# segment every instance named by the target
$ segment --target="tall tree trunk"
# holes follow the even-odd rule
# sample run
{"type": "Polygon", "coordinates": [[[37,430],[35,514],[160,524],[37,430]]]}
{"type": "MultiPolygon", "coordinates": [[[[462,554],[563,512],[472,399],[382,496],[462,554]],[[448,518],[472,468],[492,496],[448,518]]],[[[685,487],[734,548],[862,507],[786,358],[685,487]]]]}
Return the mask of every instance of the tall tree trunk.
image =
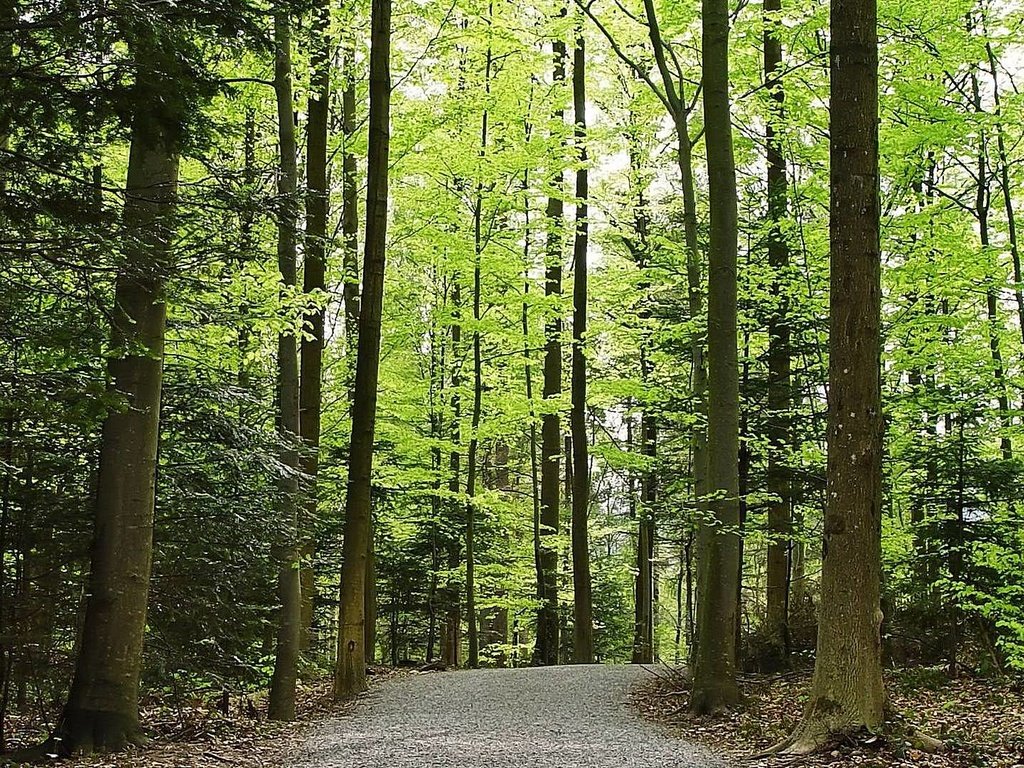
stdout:
{"type": "Polygon", "coordinates": [[[735,647],[736,597],[739,549],[737,530],[739,522],[738,452],[739,412],[737,334],[737,204],[729,90],[729,9],[727,0],[702,0],[703,16],[704,105],[710,206],[708,333],[708,409],[707,486],[712,498],[708,505],[713,524],[703,522],[700,529],[698,568],[698,636],[691,707],[697,713],[710,713],[734,705],[739,698],[735,677],[735,647]]]}
{"type": "MultiPolygon", "coordinates": [[[[999,335],[1002,329],[998,315],[997,281],[997,274],[991,274],[986,285],[986,306],[990,351],[997,390],[997,401],[1001,426],[1000,447],[1003,458],[1008,461],[1012,459],[1012,442],[1008,433],[1011,427],[1011,418],[1009,412],[1009,401],[1005,381],[1005,368],[1002,356],[999,335]]],[[[982,128],[979,132],[977,179],[975,202],[975,215],[978,221],[980,241],[986,258],[991,258],[996,266],[999,261],[990,254],[990,230],[989,226],[990,200],[987,132],[982,128]]],[[[980,116],[984,114],[977,72],[972,70],[970,78],[973,107],[976,114],[980,116]]]]}
{"type": "MultiPolygon", "coordinates": [[[[298,482],[299,454],[296,444],[300,431],[298,349],[294,330],[289,329],[278,336],[277,371],[277,424],[281,463],[290,470],[278,480],[278,511],[281,526],[274,548],[279,565],[278,586],[279,610],[275,662],[268,702],[268,714],[271,719],[294,720],[298,659],[303,625],[301,613],[300,548],[298,525],[298,482]]],[[[279,200],[277,253],[282,292],[287,292],[295,286],[297,265],[296,223],[298,218],[297,191],[297,150],[292,85],[290,20],[284,11],[275,13],[275,86],[277,99],[280,163],[278,175],[278,196],[279,200]]]]}
{"type": "MultiPolygon", "coordinates": [[[[644,0],[645,16],[656,64],[663,84],[664,96],[676,133],[677,161],[683,204],[683,224],[685,248],[689,315],[692,323],[696,326],[703,312],[703,294],[699,237],[691,139],[689,131],[689,110],[682,82],[675,79],[666,56],[669,45],[663,40],[653,0],[644,0]]],[[[707,415],[707,371],[705,360],[703,335],[695,331],[691,337],[691,397],[694,412],[703,417],[707,415]]],[[[693,429],[691,440],[693,485],[695,501],[699,507],[707,492],[707,425],[699,419],[693,429]]]]}
{"type": "MultiPolygon", "coordinates": [[[[471,431],[467,454],[466,515],[465,543],[466,553],[466,609],[468,652],[467,663],[470,668],[479,668],[479,624],[476,608],[475,581],[475,543],[477,466],[479,446],[478,432],[482,413],[482,360],[480,324],[481,318],[481,263],[484,244],[482,227],[483,205],[483,184],[478,180],[473,211],[474,235],[473,304],[473,362],[474,380],[471,431]]],[[[479,157],[481,164],[485,162],[488,139],[489,113],[485,108],[481,118],[479,157]]],[[[488,45],[485,69],[485,91],[489,96],[492,59],[492,51],[488,45]]]]}
{"type": "MultiPolygon", "coordinates": [[[[557,546],[554,542],[559,532],[560,520],[559,482],[561,453],[560,414],[551,407],[551,401],[560,398],[562,389],[561,309],[548,309],[549,315],[545,323],[545,349],[542,395],[547,407],[542,417],[540,514],[541,518],[541,558],[543,573],[543,600],[538,615],[538,662],[543,665],[558,664],[559,636],[557,571],[558,565],[557,546]]],[[[545,296],[559,302],[562,291],[562,254],[564,205],[558,191],[563,185],[563,173],[560,167],[553,176],[556,193],[548,198],[546,212],[548,232],[545,272],[545,296]]],[[[560,124],[564,118],[564,110],[560,107],[561,85],[565,79],[566,45],[557,39],[552,43],[553,57],[553,74],[559,106],[553,111],[553,120],[560,124]]],[[[561,157],[555,157],[553,162],[560,163],[561,157]]],[[[563,6],[561,16],[567,14],[563,6]]]]}
{"type": "MultiPolygon", "coordinates": [[[[331,18],[330,5],[324,1],[314,9],[314,18],[308,110],[306,166],[306,221],[303,278],[304,293],[322,293],[326,290],[325,273],[329,215],[328,165],[328,135],[330,95],[330,28],[331,18]]],[[[312,643],[315,578],[311,560],[315,549],[314,530],[318,506],[318,480],[322,393],[322,360],[325,341],[325,311],[322,306],[306,313],[300,354],[299,424],[303,447],[301,469],[308,482],[303,519],[301,525],[303,540],[301,577],[302,595],[302,649],[307,650],[312,643]]]]}
{"type": "MultiPolygon", "coordinates": [[[[452,448],[449,458],[449,487],[452,528],[457,532],[457,523],[462,507],[459,503],[461,462],[461,368],[462,306],[460,277],[457,273],[452,276],[452,309],[453,321],[451,329],[452,368],[451,383],[451,436],[452,448]]],[[[458,577],[461,551],[458,533],[452,533],[447,544],[447,558],[448,574],[445,592],[446,602],[445,631],[442,644],[442,657],[446,666],[458,667],[461,659],[461,598],[458,577]]]]}
{"type": "Polygon", "coordinates": [[[786,169],[782,143],[775,125],[784,115],[784,89],[779,75],[782,64],[782,47],[778,35],[779,21],[773,16],[781,10],[781,0],[766,0],[764,4],[765,15],[764,48],[764,81],[771,91],[771,112],[766,124],[767,166],[767,203],[770,228],[768,239],[768,261],[773,277],[772,292],[777,300],[769,319],[768,376],[768,419],[766,431],[768,442],[767,488],[769,496],[765,645],[766,649],[761,662],[766,672],[787,668],[789,661],[788,595],[792,530],[792,500],[791,475],[787,459],[791,444],[791,412],[792,408],[790,334],[788,315],[788,289],[789,247],[783,229],[788,207],[786,169]]]}
{"type": "MultiPolygon", "coordinates": [[[[634,637],[631,663],[651,663],[654,659],[654,579],[655,508],[657,497],[657,469],[654,464],[657,453],[657,424],[656,405],[646,401],[640,417],[641,453],[648,461],[641,478],[638,521],[634,618],[634,637]]],[[[645,274],[638,286],[642,293],[642,306],[638,316],[643,324],[639,364],[642,383],[646,389],[650,385],[653,369],[650,354],[652,346],[650,322],[651,314],[650,281],[645,274]]],[[[637,241],[631,249],[638,268],[643,272],[648,268],[650,256],[649,229],[649,211],[643,187],[638,185],[634,221],[637,241]]],[[[634,179],[638,176],[642,162],[641,153],[634,141],[630,144],[630,161],[634,179]]],[[[633,451],[633,431],[631,418],[626,424],[628,449],[633,451]]],[[[637,507],[634,495],[634,480],[631,474],[629,481],[631,512],[637,507]]]]}
{"type": "Polygon", "coordinates": [[[174,53],[157,45],[139,47],[132,51],[136,61],[156,64],[152,73],[140,67],[134,102],[135,107],[124,206],[124,260],[116,279],[108,370],[111,390],[126,401],[106,415],[102,431],[91,563],[81,643],[70,693],[56,731],[61,753],[119,750],[129,743],[139,743],[138,694],[151,567],[159,423],[166,319],[165,286],[172,260],[178,167],[179,115],[170,114],[163,98],[173,79],[164,75],[163,65],[174,61],[174,53]]]}
{"type": "Polygon", "coordinates": [[[875,731],[882,726],[884,697],[881,670],[880,550],[882,479],[883,421],[880,390],[881,308],[879,218],[880,214],[878,150],[878,53],[876,0],[831,0],[830,230],[831,244],[830,340],[827,480],[818,636],[814,676],[803,720],[789,741],[788,751],[802,753],[818,748],[833,734],[863,728],[875,731]]]}
{"type": "MultiPolygon", "coordinates": [[[[635,628],[632,658],[632,663],[652,663],[654,659],[654,575],[653,570],[655,529],[655,514],[654,507],[657,497],[657,477],[653,466],[645,471],[641,486],[641,499],[638,528],[635,628]]],[[[657,420],[654,414],[646,411],[641,418],[642,453],[652,464],[657,452],[657,420]]],[[[646,348],[641,348],[641,367],[647,379],[650,365],[646,348]]]]}
{"type": "MultiPolygon", "coordinates": [[[[530,482],[533,517],[533,544],[537,599],[542,605],[545,598],[545,576],[541,535],[540,472],[538,457],[538,440],[530,344],[529,323],[529,304],[528,297],[531,280],[530,276],[531,260],[531,231],[528,171],[524,171],[523,183],[524,205],[523,287],[523,298],[521,310],[521,324],[523,340],[525,391],[530,411],[529,436],[530,466],[530,482]]],[[[527,126],[527,140],[531,129],[527,126]]],[[[538,635],[537,649],[541,648],[538,635]]]]}
{"type": "Polygon", "coordinates": [[[334,684],[335,698],[351,698],[366,688],[365,599],[367,563],[371,526],[371,486],[378,383],[387,229],[390,98],[391,91],[390,60],[391,0],[373,0],[371,22],[369,146],[367,173],[366,231],[352,428],[345,513],[338,655],[334,684]]]}
{"type": "Polygon", "coordinates": [[[594,658],[592,591],[589,555],[588,526],[590,494],[590,479],[586,425],[586,355],[588,272],[588,181],[586,137],[586,57],[584,33],[581,25],[577,32],[573,66],[573,96],[576,146],[580,164],[576,172],[573,307],[573,342],[571,368],[571,403],[570,424],[572,439],[573,482],[571,528],[574,598],[573,663],[592,663],[594,658]]]}
{"type": "Polygon", "coordinates": [[[1018,312],[1018,321],[1022,339],[1024,343],[1024,277],[1022,273],[1021,260],[1010,175],[1010,165],[1007,152],[1003,120],[1001,95],[997,61],[991,43],[986,41],[986,50],[992,82],[992,90],[996,114],[995,126],[999,164],[999,178],[1007,220],[1009,244],[1012,262],[1014,285],[1014,294],[1018,312]]]}

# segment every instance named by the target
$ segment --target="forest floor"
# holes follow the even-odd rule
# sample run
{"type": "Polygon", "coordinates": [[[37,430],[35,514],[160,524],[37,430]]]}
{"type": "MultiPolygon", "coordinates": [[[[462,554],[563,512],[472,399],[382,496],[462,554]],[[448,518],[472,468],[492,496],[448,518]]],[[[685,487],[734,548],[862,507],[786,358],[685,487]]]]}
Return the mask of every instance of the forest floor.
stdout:
{"type": "MultiPolygon", "coordinates": [[[[60,762],[62,768],[213,768],[265,768],[290,765],[289,756],[303,744],[313,723],[341,714],[351,708],[352,704],[338,705],[333,702],[330,679],[300,686],[297,704],[298,720],[290,723],[267,721],[265,697],[230,697],[226,713],[222,711],[220,699],[197,696],[193,700],[174,704],[158,699],[144,700],[139,716],[152,742],[144,749],[133,749],[120,754],[76,759],[60,762]]],[[[45,739],[47,727],[37,719],[13,715],[8,720],[7,747],[14,750],[35,746],[45,739]]],[[[371,687],[408,671],[376,668],[370,678],[371,687]]],[[[1,758],[0,765],[16,765],[1,758]]]]}
{"type": "MultiPolygon", "coordinates": [[[[859,766],[884,768],[966,768],[976,766],[988,768],[1024,768],[1024,697],[1020,682],[961,677],[953,681],[938,669],[914,668],[890,672],[886,681],[890,707],[901,716],[901,723],[891,723],[897,733],[902,723],[911,724],[923,733],[942,739],[948,748],[941,754],[925,753],[896,738],[838,743],[818,754],[804,758],[766,758],[743,761],[749,766],[859,766]]],[[[645,717],[666,726],[683,738],[705,744],[740,760],[765,751],[789,735],[800,718],[810,683],[810,671],[774,676],[743,676],[741,686],[744,704],[732,713],[709,719],[693,717],[689,712],[689,685],[680,673],[665,667],[650,667],[648,677],[632,689],[632,703],[645,717]]]]}

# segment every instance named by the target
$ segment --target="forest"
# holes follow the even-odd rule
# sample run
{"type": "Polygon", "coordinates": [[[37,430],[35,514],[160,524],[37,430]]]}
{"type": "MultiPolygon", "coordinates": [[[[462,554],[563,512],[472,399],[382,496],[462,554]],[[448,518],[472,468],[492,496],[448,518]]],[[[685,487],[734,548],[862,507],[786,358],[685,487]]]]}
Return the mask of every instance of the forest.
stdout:
{"type": "MultiPolygon", "coordinates": [[[[792,721],[769,751],[797,755],[893,733],[893,675],[916,675],[947,692],[998,688],[1014,752],[1002,766],[1024,760],[1024,279],[1016,213],[1024,198],[1024,12],[1006,0],[194,0],[0,0],[0,751],[48,758],[144,750],[157,726],[151,714],[192,707],[284,723],[311,716],[304,691],[322,683],[334,702],[358,700],[378,676],[582,664],[643,664],[684,690],[688,724],[713,722],[748,704],[747,681],[800,679],[787,700],[792,721]]],[[[927,754],[948,746],[924,721],[894,737],[927,754]]]]}

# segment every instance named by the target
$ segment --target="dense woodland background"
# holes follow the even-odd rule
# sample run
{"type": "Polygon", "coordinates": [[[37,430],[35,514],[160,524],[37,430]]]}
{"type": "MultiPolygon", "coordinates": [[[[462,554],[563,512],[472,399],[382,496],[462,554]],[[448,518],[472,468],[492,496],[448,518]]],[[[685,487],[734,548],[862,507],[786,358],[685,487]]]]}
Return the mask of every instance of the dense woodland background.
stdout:
{"type": "MultiPolygon", "coordinates": [[[[163,295],[167,311],[152,529],[152,579],[133,620],[145,630],[142,694],[217,698],[277,688],[287,718],[289,676],[317,677],[338,662],[338,609],[364,240],[368,170],[389,169],[390,191],[369,222],[388,220],[366,580],[366,661],[385,664],[512,665],[693,659],[701,594],[733,595],[724,613],[740,670],[776,671],[810,663],[815,648],[826,493],[829,283],[829,6],[817,0],[732,4],[728,80],[737,191],[738,412],[723,406],[713,343],[707,389],[708,251],[715,238],[705,142],[721,145],[722,125],[705,124],[704,89],[724,78],[697,3],[597,0],[588,3],[395,0],[375,29],[390,28],[390,99],[390,157],[371,136],[370,3],[98,0],[2,0],[0,11],[0,741],[9,712],[35,712],[43,729],[56,728],[82,646],[96,513],[111,492],[99,459],[110,414],[135,412],[109,384],[124,359],[157,369],[159,352],[124,321],[124,305],[146,308],[163,295]],[[702,462],[733,418],[738,428],[737,524],[707,485],[702,462]],[[702,529],[739,545],[739,567],[697,589],[702,529]],[[160,208],[167,185],[145,144],[180,151],[176,206],[160,208]],[[282,649],[281,604],[298,623],[298,647],[282,649]],[[137,173],[152,174],[131,196],[130,142],[137,173]],[[583,599],[592,601],[592,633],[580,621],[583,599]],[[121,293],[149,281],[150,299],[121,293]]],[[[1024,417],[1024,287],[1016,218],[1024,177],[1021,10],[994,0],[881,0],[878,12],[884,478],[881,522],[883,653],[886,663],[943,665],[951,672],[1017,674],[1024,670],[1024,417]]],[[[109,554],[137,582],[149,565],[144,545],[123,539],[109,554]]],[[[117,466],[157,439],[135,431],[117,466]]],[[[119,486],[123,498],[146,499],[142,486],[119,486]]]]}

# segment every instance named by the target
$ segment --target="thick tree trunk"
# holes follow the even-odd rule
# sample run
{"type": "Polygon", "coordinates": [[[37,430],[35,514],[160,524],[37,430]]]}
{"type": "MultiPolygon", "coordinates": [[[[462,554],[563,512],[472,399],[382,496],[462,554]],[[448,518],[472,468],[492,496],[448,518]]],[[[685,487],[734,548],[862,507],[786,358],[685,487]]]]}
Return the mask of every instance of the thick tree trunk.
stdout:
{"type": "MultiPolygon", "coordinates": [[[[290,330],[278,336],[277,373],[277,430],[281,442],[280,461],[291,471],[278,480],[278,508],[280,527],[274,547],[275,558],[279,561],[278,590],[279,610],[275,662],[269,694],[268,713],[271,719],[294,720],[298,661],[303,626],[300,572],[300,546],[298,524],[298,482],[295,472],[299,467],[299,454],[296,443],[300,433],[298,352],[296,335],[290,330]]],[[[287,291],[296,285],[297,162],[297,150],[292,87],[290,22],[284,11],[275,14],[275,86],[277,99],[280,163],[278,178],[278,195],[279,201],[277,254],[282,290],[287,291]]]]}
{"type": "Polygon", "coordinates": [[[698,634],[691,708],[697,713],[711,713],[736,704],[738,697],[735,673],[736,596],[739,552],[738,526],[739,522],[738,452],[739,414],[737,335],[737,204],[729,90],[729,9],[726,0],[702,0],[703,16],[704,106],[709,182],[710,221],[708,331],[708,444],[707,487],[712,497],[707,506],[714,524],[704,522],[700,527],[698,569],[698,634]]]}
{"type": "MultiPolygon", "coordinates": [[[[330,95],[330,5],[324,2],[315,9],[308,109],[306,168],[306,224],[303,275],[303,288],[306,293],[322,293],[326,290],[325,277],[329,214],[328,165],[328,134],[330,95]]],[[[300,466],[308,484],[301,527],[303,539],[301,579],[302,593],[302,650],[308,650],[313,642],[313,622],[315,579],[311,561],[315,549],[314,530],[318,506],[318,481],[322,390],[322,362],[325,340],[325,310],[321,307],[306,313],[300,352],[299,422],[303,448],[300,466]]]]}
{"type": "MultiPolygon", "coordinates": [[[[542,665],[558,664],[559,632],[557,572],[558,564],[557,546],[553,541],[559,533],[560,519],[560,479],[561,439],[560,414],[551,408],[551,401],[560,398],[562,389],[562,353],[561,344],[562,322],[560,309],[553,309],[545,323],[545,354],[543,372],[543,397],[548,407],[542,416],[540,517],[541,559],[543,574],[543,600],[538,615],[537,643],[538,647],[537,662],[542,665]]],[[[564,209],[562,198],[556,194],[548,198],[546,211],[548,234],[545,274],[545,296],[558,301],[562,292],[562,233],[564,209]]],[[[559,95],[565,78],[566,45],[556,39],[553,43],[553,76],[559,95]]],[[[562,186],[563,173],[560,168],[554,175],[554,186],[559,190],[562,186]]],[[[554,122],[559,123],[564,119],[564,110],[559,106],[553,113],[554,122]]]]}
{"type": "Polygon", "coordinates": [[[768,375],[768,419],[766,433],[768,444],[767,490],[771,498],[768,509],[767,600],[765,635],[765,651],[760,663],[767,672],[789,667],[788,595],[792,533],[792,500],[791,477],[787,459],[791,446],[791,359],[788,314],[788,285],[789,249],[783,228],[787,215],[787,185],[785,159],[775,122],[782,119],[784,104],[784,90],[779,75],[782,63],[782,47],[777,33],[778,21],[772,16],[781,10],[781,0],[765,0],[764,65],[765,84],[771,89],[772,111],[766,123],[768,216],[771,228],[768,239],[768,260],[773,276],[772,292],[776,302],[769,320],[768,375]]]}
{"type": "Polygon", "coordinates": [[[373,0],[371,26],[369,135],[366,237],[364,257],[351,445],[349,456],[349,474],[345,512],[338,657],[334,683],[335,698],[351,698],[366,689],[365,612],[367,561],[371,529],[371,487],[384,286],[387,225],[390,99],[391,90],[390,65],[391,0],[373,0]]]}
{"type": "Polygon", "coordinates": [[[836,733],[880,729],[883,719],[883,686],[881,673],[880,546],[882,485],[883,420],[880,391],[880,282],[878,128],[878,58],[876,0],[831,0],[831,116],[830,120],[831,252],[830,341],[827,483],[819,621],[815,670],[804,718],[791,738],[788,751],[800,753],[816,749],[836,733]]]}
{"type": "Polygon", "coordinates": [[[576,201],[574,253],[573,320],[573,342],[571,368],[571,405],[570,424],[572,439],[573,482],[571,528],[574,598],[573,663],[592,663],[594,658],[592,591],[589,555],[588,526],[590,494],[590,479],[586,425],[586,354],[588,274],[588,180],[586,138],[586,97],[585,42],[582,27],[578,30],[573,63],[573,95],[576,142],[580,165],[576,172],[576,201]]]}
{"type": "Polygon", "coordinates": [[[81,643],[70,693],[56,732],[63,754],[116,750],[141,741],[138,718],[138,692],[151,567],[157,457],[166,311],[164,291],[171,260],[178,167],[177,137],[174,127],[166,122],[159,88],[141,77],[137,89],[124,207],[124,260],[116,280],[108,368],[111,389],[126,401],[107,415],[102,431],[91,566],[81,643]]]}

